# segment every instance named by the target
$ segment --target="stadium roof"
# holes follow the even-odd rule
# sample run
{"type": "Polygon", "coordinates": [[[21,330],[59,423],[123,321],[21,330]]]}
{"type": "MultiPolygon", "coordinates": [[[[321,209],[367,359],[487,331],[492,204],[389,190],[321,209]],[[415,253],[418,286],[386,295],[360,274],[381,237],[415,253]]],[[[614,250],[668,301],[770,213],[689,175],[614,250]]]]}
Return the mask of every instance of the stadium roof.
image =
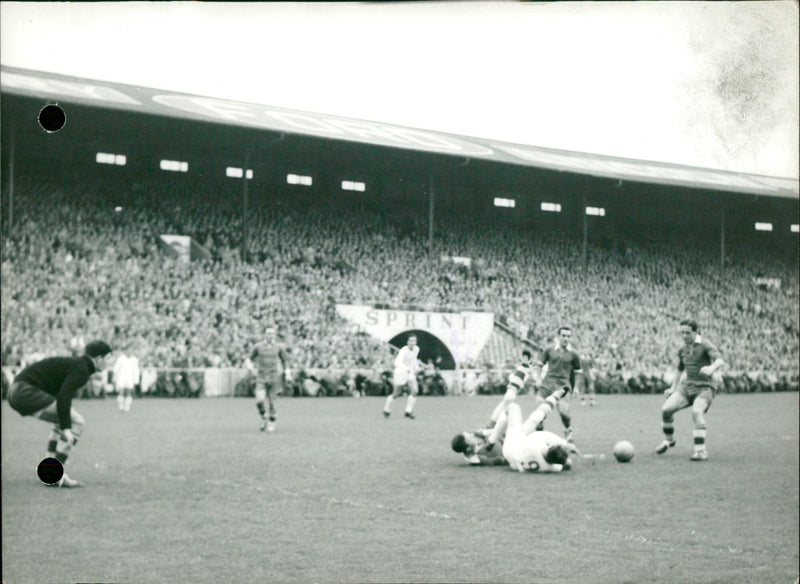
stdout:
{"type": "Polygon", "coordinates": [[[281,133],[369,145],[566,172],[612,179],[795,199],[800,199],[799,180],[718,170],[644,160],[639,160],[516,144],[362,120],[147,88],[65,76],[52,73],[5,67],[0,69],[0,87],[3,93],[42,100],[48,103],[62,103],[124,111],[281,133]]]}

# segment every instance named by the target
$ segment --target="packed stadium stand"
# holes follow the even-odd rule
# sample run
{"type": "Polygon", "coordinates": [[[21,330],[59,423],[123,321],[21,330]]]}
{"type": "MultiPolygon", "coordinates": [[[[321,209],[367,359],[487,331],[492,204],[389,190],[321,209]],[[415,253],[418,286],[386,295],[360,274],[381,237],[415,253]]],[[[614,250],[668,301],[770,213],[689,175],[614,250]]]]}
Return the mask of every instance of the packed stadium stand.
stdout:
{"type": "Polygon", "coordinates": [[[443,211],[434,238],[437,251],[475,259],[471,268],[439,261],[439,254],[429,254],[424,214],[411,218],[395,211],[391,202],[371,206],[358,199],[254,188],[247,216],[248,249],[242,254],[243,205],[234,188],[211,180],[146,177],[130,182],[77,172],[45,175],[22,169],[15,178],[14,226],[6,230],[2,250],[2,344],[4,357],[63,354],[80,338],[105,338],[113,344],[131,341],[144,367],[240,367],[267,322],[276,324],[292,351],[296,369],[390,368],[392,353],[387,345],[354,331],[334,310],[336,302],[418,307],[425,310],[471,308],[491,310],[502,329],[473,367],[506,367],[514,357],[513,344],[502,340],[510,334],[538,346],[548,346],[561,323],[573,326],[577,347],[594,355],[598,373],[659,377],[676,362],[678,320],[693,316],[726,357],[728,375],[783,376],[796,385],[799,358],[798,273],[796,250],[770,250],[735,240],[728,244],[724,274],[719,266],[719,245],[701,232],[655,231],[641,225],[620,238],[595,238],[589,242],[587,270],[581,268],[581,237],[555,229],[489,223],[465,211],[443,211]],[[182,263],[164,253],[157,244],[159,234],[189,235],[209,251],[212,259],[182,263]],[[779,288],[756,284],[756,278],[766,275],[783,283],[779,288]]]}

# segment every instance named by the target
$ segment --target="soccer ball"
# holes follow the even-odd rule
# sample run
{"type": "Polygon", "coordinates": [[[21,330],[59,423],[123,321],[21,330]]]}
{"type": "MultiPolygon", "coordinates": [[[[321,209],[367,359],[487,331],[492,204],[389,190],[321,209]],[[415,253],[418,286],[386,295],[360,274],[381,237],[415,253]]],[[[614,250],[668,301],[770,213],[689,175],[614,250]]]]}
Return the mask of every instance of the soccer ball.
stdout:
{"type": "Polygon", "coordinates": [[[613,450],[613,453],[618,462],[629,462],[633,458],[634,454],[634,448],[632,443],[623,440],[616,443],[613,450]]]}

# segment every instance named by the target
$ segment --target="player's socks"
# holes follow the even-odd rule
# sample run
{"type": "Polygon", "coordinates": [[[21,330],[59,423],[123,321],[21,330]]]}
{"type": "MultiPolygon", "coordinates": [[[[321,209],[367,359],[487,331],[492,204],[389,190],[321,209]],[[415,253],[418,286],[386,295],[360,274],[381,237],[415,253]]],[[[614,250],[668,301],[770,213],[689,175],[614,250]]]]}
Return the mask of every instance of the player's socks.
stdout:
{"type": "Polygon", "coordinates": [[[416,396],[410,394],[407,400],[406,410],[406,414],[412,414],[413,410],[414,407],[417,400],[416,396]]]}
{"type": "Polygon", "coordinates": [[[528,434],[534,430],[541,431],[544,426],[544,421],[547,416],[552,410],[558,400],[553,396],[549,396],[545,402],[541,403],[531,414],[522,426],[523,433],[528,434]]]}
{"type": "Polygon", "coordinates": [[[129,395],[125,397],[124,402],[124,411],[130,411],[130,410],[132,403],[132,396],[129,395]]]}
{"type": "Polygon", "coordinates": [[[508,421],[508,417],[507,412],[504,411],[500,416],[497,423],[490,433],[487,439],[487,450],[491,450],[501,435],[505,432],[507,425],[508,421]]]}
{"type": "Polygon", "coordinates": [[[664,436],[665,441],[674,444],[674,428],[672,418],[668,419],[664,419],[662,422],[662,429],[664,436]]]}
{"type": "Polygon", "coordinates": [[[122,393],[120,393],[117,397],[118,408],[121,412],[124,408],[124,397],[122,393]]]}
{"type": "Polygon", "coordinates": [[[47,448],[47,452],[48,456],[54,457],[55,455],[58,442],[61,436],[60,430],[53,428],[50,434],[47,448]]]}
{"type": "Polygon", "coordinates": [[[564,434],[566,442],[573,442],[574,434],[574,430],[571,426],[571,416],[566,416],[563,414],[561,414],[561,420],[564,427],[564,434]]]}
{"type": "Polygon", "coordinates": [[[706,448],[706,442],[705,444],[706,434],[706,430],[705,426],[701,427],[697,427],[693,429],[694,449],[695,452],[705,452],[706,448]]]}
{"type": "Polygon", "coordinates": [[[77,442],[77,437],[73,435],[73,440],[70,442],[63,440],[63,436],[59,439],[56,445],[55,454],[55,458],[64,465],[72,449],[77,442]]]}
{"type": "Polygon", "coordinates": [[[388,395],[383,409],[384,417],[388,418],[390,414],[391,410],[391,406],[394,399],[394,394],[389,394],[391,395],[388,395]]]}
{"type": "Polygon", "coordinates": [[[507,404],[504,399],[495,409],[492,413],[490,417],[490,427],[494,427],[500,415],[504,411],[507,404]]]}
{"type": "Polygon", "coordinates": [[[264,402],[258,401],[256,404],[258,411],[262,418],[264,418],[266,414],[266,410],[265,407],[264,402]]]}

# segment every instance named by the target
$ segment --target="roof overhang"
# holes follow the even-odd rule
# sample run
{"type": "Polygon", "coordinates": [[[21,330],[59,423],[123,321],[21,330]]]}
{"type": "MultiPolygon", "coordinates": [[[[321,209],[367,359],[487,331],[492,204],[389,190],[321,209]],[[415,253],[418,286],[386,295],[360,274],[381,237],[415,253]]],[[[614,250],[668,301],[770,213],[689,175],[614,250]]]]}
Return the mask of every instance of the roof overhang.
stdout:
{"type": "Polygon", "coordinates": [[[300,135],[505,163],[613,179],[796,199],[800,198],[799,180],[757,175],[643,160],[639,160],[516,144],[330,115],[113,83],[70,77],[51,73],[5,67],[0,70],[0,88],[3,93],[41,99],[56,103],[67,103],[199,121],[300,135]]]}

